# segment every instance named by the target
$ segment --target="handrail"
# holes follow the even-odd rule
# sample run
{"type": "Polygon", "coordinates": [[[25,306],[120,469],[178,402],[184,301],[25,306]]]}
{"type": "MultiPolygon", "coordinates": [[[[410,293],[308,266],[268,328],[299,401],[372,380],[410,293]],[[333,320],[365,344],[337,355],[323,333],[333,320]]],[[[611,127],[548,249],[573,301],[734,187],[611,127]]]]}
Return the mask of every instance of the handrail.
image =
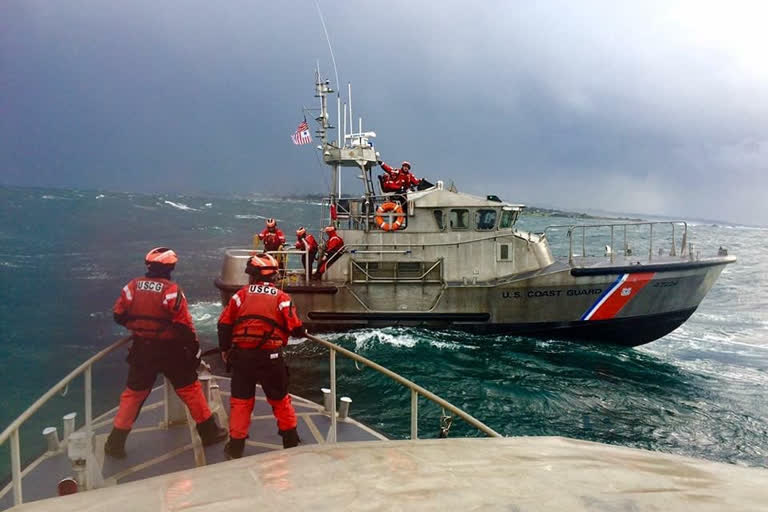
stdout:
{"type": "Polygon", "coordinates": [[[330,349],[331,383],[331,430],[329,434],[329,441],[336,442],[336,389],[335,356],[336,352],[365,365],[379,372],[401,384],[411,390],[411,439],[418,439],[418,431],[417,400],[419,394],[459,417],[474,427],[491,437],[503,437],[499,433],[464,411],[422,387],[394,372],[354,352],[310,334],[307,334],[307,338],[330,349]]]}
{"type": "Polygon", "coordinates": [[[20,464],[21,460],[19,429],[33,414],[77,377],[84,373],[85,429],[89,434],[92,429],[92,365],[109,354],[129,342],[132,337],[128,336],[115,342],[90,358],[68,374],[39,398],[7,427],[0,435],[0,446],[11,438],[11,447],[10,451],[14,505],[20,505],[23,501],[21,481],[22,477],[20,464]]]}
{"type": "Polygon", "coordinates": [[[98,361],[102,359],[107,355],[130,341],[131,337],[127,336],[115,342],[111,345],[96,354],[76,368],[51,388],[36,401],[23,413],[12,422],[0,435],[0,445],[4,444],[11,435],[14,430],[18,430],[23,423],[24,423],[51,398],[63,389],[73,380],[98,361]]]}
{"type": "Polygon", "coordinates": [[[385,282],[392,281],[405,282],[403,281],[420,282],[420,281],[427,282],[443,282],[442,278],[439,280],[426,281],[426,277],[435,269],[442,266],[443,259],[438,260],[418,277],[410,277],[400,278],[399,276],[387,277],[377,277],[373,276],[365,269],[360,266],[359,262],[351,259],[351,264],[361,272],[368,278],[364,281],[355,281],[350,278],[351,282],[383,281],[385,282]]]}
{"type": "Polygon", "coordinates": [[[627,230],[626,228],[630,226],[649,226],[649,238],[648,261],[653,260],[653,249],[654,233],[653,229],[655,225],[670,225],[672,229],[672,246],[670,252],[671,257],[676,255],[675,238],[675,226],[679,224],[683,225],[683,231],[680,250],[680,256],[684,256],[686,247],[688,232],[687,222],[682,220],[664,221],[621,222],[598,224],[574,224],[550,225],[545,228],[543,233],[545,237],[549,229],[561,229],[566,228],[569,241],[569,253],[568,258],[570,266],[574,264],[573,255],[573,235],[576,230],[581,229],[582,233],[582,257],[586,257],[586,230],[596,228],[610,228],[610,246],[611,248],[610,259],[613,264],[615,257],[615,252],[613,251],[615,228],[619,227],[623,228],[624,242],[623,250],[626,256],[628,247],[627,230]]]}

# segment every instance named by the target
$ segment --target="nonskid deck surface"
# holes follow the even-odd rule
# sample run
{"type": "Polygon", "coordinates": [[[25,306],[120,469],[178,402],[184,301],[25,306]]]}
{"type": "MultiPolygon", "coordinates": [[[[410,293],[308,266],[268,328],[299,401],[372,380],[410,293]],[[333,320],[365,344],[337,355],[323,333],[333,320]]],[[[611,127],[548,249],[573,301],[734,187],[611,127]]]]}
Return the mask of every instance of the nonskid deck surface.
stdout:
{"type": "MultiPolygon", "coordinates": [[[[103,446],[110,431],[117,408],[113,409],[94,420],[95,452],[102,465],[102,475],[106,486],[124,483],[225,461],[224,442],[207,447],[201,447],[194,427],[185,422],[168,427],[164,426],[164,385],[152,390],[126,442],[127,458],[120,460],[104,456],[103,446]]],[[[65,450],[54,454],[46,453],[23,470],[22,492],[24,503],[56,496],[56,484],[63,478],[73,475],[72,467],[65,450]]],[[[274,417],[261,388],[257,387],[256,400],[244,456],[253,455],[283,449],[274,417]]],[[[291,395],[298,421],[297,429],[303,445],[324,444],[331,422],[330,417],[319,404],[291,395]]],[[[337,438],[338,442],[385,440],[384,436],[347,417],[337,423],[337,438]]],[[[219,389],[210,405],[222,426],[228,427],[230,379],[225,377],[214,377],[219,389]]],[[[13,495],[10,482],[0,493],[0,511],[13,506],[13,495]]]]}
{"type": "Polygon", "coordinates": [[[32,503],[21,508],[30,511],[86,511],[107,510],[111,512],[183,510],[227,511],[284,510],[338,511],[343,510],[436,510],[581,511],[764,511],[768,498],[768,471],[660,453],[556,437],[521,437],[513,438],[466,438],[313,445],[277,452],[266,453],[129,484],[66,497],[56,501],[32,503]]]}

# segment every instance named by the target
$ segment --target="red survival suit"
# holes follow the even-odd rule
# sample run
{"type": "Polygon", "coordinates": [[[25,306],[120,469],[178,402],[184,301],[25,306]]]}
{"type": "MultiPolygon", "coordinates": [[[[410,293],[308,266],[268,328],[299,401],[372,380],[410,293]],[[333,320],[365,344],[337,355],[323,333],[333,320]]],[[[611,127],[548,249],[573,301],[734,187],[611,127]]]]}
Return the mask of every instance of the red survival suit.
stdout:
{"type": "Polygon", "coordinates": [[[400,192],[401,193],[411,188],[419,185],[421,181],[417,178],[408,170],[403,167],[395,169],[383,162],[380,165],[387,174],[381,181],[381,186],[384,193],[400,192]]]}
{"type": "Polygon", "coordinates": [[[144,401],[149,394],[158,373],[164,373],[172,383],[176,392],[187,406],[194,421],[200,425],[210,419],[211,413],[199,382],[196,370],[199,364],[199,347],[192,319],[187,308],[187,301],[180,287],[165,277],[150,277],[149,273],[147,277],[137,278],[125,285],[113,308],[114,317],[117,322],[133,332],[133,342],[128,358],[130,366],[126,388],[121,395],[119,409],[114,421],[114,428],[130,431],[144,401]]]}
{"type": "Polygon", "coordinates": [[[320,279],[330,266],[338,260],[338,258],[334,256],[344,248],[344,240],[337,234],[335,228],[330,226],[325,228],[328,238],[325,242],[322,260],[319,261],[317,270],[313,276],[314,279],[320,279]]]}
{"type": "Polygon", "coordinates": [[[260,383],[274,414],[281,435],[296,429],[297,421],[288,390],[288,369],[283,358],[282,347],[287,345],[289,334],[302,329],[302,324],[292,303],[291,297],[267,281],[246,285],[234,294],[223,311],[218,322],[219,345],[223,352],[229,351],[228,362],[232,368],[231,394],[230,439],[243,441],[248,435],[255,398],[255,384],[260,383]]]}
{"type": "Polygon", "coordinates": [[[279,228],[275,227],[274,231],[270,231],[270,229],[266,228],[258,235],[259,239],[263,242],[265,251],[276,251],[287,242],[284,234],[279,228]]]}
{"type": "MultiPolygon", "coordinates": [[[[305,235],[299,236],[295,245],[296,249],[308,251],[310,272],[311,274],[311,268],[318,252],[318,244],[312,234],[306,233],[305,235]]],[[[307,266],[306,256],[302,255],[302,266],[305,270],[307,266]]]]}

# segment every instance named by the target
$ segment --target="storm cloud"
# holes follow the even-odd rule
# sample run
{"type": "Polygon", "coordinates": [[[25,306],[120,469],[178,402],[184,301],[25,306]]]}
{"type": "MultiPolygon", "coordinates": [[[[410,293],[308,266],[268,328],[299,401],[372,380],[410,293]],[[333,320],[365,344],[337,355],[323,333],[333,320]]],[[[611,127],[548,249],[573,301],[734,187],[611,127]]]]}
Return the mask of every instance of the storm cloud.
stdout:
{"type": "MultiPolygon", "coordinates": [[[[375,145],[390,164],[409,159],[418,175],[455,182],[460,189],[535,205],[721,219],[750,224],[768,224],[768,87],[767,35],[762,26],[768,11],[762,2],[482,2],[321,2],[343,86],[352,81],[354,114],[378,134],[375,145]]],[[[335,81],[327,46],[314,2],[200,1],[134,2],[6,0],[0,4],[0,183],[190,193],[306,193],[326,190],[327,174],[313,148],[292,146],[289,137],[306,107],[314,107],[313,73],[317,60],[329,79],[335,81]]]]}

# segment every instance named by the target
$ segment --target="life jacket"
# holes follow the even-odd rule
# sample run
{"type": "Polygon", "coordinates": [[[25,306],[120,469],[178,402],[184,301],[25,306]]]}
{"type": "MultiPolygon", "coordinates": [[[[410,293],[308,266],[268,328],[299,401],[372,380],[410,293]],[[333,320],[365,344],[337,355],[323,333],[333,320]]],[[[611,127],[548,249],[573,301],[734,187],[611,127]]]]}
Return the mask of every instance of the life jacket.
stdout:
{"type": "Polygon", "coordinates": [[[275,228],[274,232],[270,231],[266,227],[259,235],[259,237],[264,243],[265,250],[269,251],[273,251],[278,250],[281,245],[285,244],[286,239],[283,233],[279,228],[275,228]]]}
{"type": "Polygon", "coordinates": [[[336,234],[335,234],[326,241],[325,247],[325,256],[329,257],[339,251],[343,247],[344,243],[342,238],[336,234]]]}
{"type": "Polygon", "coordinates": [[[316,252],[318,249],[318,245],[314,237],[310,234],[306,234],[305,236],[297,240],[295,247],[300,250],[306,250],[311,253],[312,252],[316,252]]]}
{"type": "Polygon", "coordinates": [[[246,286],[233,296],[236,303],[240,301],[237,317],[233,323],[232,340],[233,344],[240,348],[273,350],[282,346],[287,342],[290,329],[280,311],[285,307],[291,307],[290,297],[269,283],[254,283],[246,286]]]}
{"type": "Polygon", "coordinates": [[[170,340],[175,338],[176,334],[172,326],[173,311],[182,303],[183,296],[177,284],[167,279],[142,277],[131,280],[124,288],[123,293],[129,300],[123,315],[125,319],[124,325],[138,338],[161,340],[170,340]]]}

